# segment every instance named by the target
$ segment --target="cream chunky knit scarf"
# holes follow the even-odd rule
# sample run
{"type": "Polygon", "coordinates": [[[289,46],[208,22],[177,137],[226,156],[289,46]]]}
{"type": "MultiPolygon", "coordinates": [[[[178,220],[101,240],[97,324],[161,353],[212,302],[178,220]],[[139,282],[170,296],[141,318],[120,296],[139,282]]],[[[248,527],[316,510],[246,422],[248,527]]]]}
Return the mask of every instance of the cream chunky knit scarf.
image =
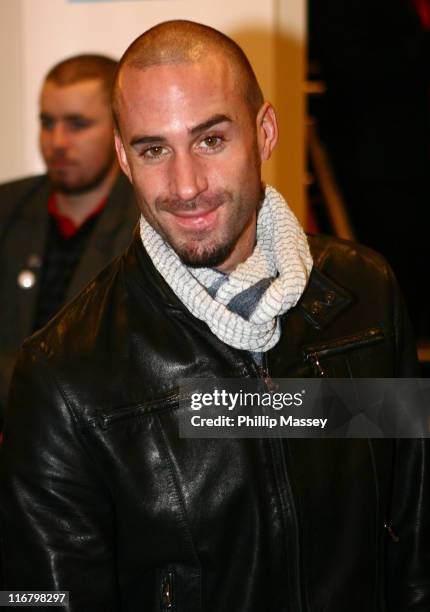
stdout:
{"type": "Polygon", "coordinates": [[[254,352],[267,351],[277,343],[280,337],[280,325],[279,316],[294,306],[302,295],[312,268],[312,260],[304,231],[283,198],[273,187],[267,186],[264,200],[258,215],[256,247],[249,258],[228,275],[209,268],[190,268],[184,265],[176,254],[141,215],[140,228],[142,241],[154,265],[178,297],[193,315],[207,323],[212,332],[225,343],[236,348],[254,352]]]}

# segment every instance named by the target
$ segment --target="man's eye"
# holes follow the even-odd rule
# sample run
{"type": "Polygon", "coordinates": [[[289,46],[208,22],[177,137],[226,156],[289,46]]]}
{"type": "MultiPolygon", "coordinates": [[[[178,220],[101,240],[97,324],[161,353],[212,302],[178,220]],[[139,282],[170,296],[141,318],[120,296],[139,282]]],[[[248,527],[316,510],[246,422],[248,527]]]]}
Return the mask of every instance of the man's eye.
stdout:
{"type": "Polygon", "coordinates": [[[164,147],[155,145],[147,148],[142,153],[145,158],[152,159],[157,159],[161,157],[164,153],[164,147]]]}
{"type": "Polygon", "coordinates": [[[203,139],[200,143],[200,147],[204,149],[202,150],[209,151],[216,151],[220,149],[222,147],[223,143],[223,138],[219,136],[215,136],[211,135],[213,136],[208,136],[203,139]]]}
{"type": "Polygon", "coordinates": [[[73,131],[77,131],[85,129],[89,127],[92,123],[92,121],[88,119],[81,118],[78,118],[68,121],[68,125],[69,129],[73,131]]]}
{"type": "Polygon", "coordinates": [[[54,125],[54,120],[49,118],[43,117],[40,120],[41,125],[44,130],[49,130],[53,129],[54,125]]]}

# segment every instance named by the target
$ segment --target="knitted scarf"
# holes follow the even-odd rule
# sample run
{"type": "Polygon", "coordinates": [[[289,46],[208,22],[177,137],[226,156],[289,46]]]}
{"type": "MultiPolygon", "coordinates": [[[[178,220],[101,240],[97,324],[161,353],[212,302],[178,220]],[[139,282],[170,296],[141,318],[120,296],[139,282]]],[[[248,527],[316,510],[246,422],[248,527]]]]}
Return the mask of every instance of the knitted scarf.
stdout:
{"type": "Polygon", "coordinates": [[[195,317],[204,321],[219,339],[233,347],[254,352],[265,352],[274,346],[280,338],[280,316],[296,304],[304,291],[313,264],[306,237],[296,218],[281,195],[272,187],[266,186],[264,201],[259,211],[257,222],[257,240],[253,253],[229,275],[210,268],[190,268],[184,265],[176,254],[141,215],[140,230],[143,243],[154,265],[178,297],[195,317]]]}

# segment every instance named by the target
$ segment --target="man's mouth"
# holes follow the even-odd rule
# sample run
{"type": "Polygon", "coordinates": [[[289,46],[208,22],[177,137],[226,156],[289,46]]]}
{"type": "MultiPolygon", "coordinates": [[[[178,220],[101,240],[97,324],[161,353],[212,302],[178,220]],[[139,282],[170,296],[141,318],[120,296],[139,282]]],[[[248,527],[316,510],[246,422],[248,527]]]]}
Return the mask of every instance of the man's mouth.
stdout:
{"type": "Polygon", "coordinates": [[[182,210],[168,211],[175,219],[177,225],[184,229],[201,231],[209,229],[215,225],[218,215],[218,211],[219,205],[208,210],[182,210]]]}
{"type": "Polygon", "coordinates": [[[228,192],[222,192],[211,196],[199,197],[195,200],[187,202],[181,201],[165,201],[161,203],[160,209],[172,216],[176,225],[183,229],[193,231],[205,231],[213,228],[217,222],[220,208],[231,199],[228,192]]]}
{"type": "Polygon", "coordinates": [[[70,159],[56,158],[57,159],[53,159],[49,160],[47,164],[50,169],[55,170],[63,170],[71,168],[75,166],[75,163],[71,160],[70,159]]]}

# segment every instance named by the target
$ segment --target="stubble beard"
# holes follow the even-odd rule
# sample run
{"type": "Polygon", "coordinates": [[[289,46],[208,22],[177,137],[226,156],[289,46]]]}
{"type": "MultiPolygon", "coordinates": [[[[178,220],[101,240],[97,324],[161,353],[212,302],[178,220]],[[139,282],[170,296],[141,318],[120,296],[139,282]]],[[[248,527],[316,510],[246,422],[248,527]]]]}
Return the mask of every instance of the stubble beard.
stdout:
{"type": "Polygon", "coordinates": [[[230,215],[230,225],[224,228],[223,234],[218,238],[211,239],[205,232],[194,232],[192,238],[180,241],[176,239],[167,232],[151,217],[146,219],[163,239],[176,253],[184,265],[193,268],[216,268],[222,265],[232,253],[255,211],[258,210],[264,198],[264,190],[261,185],[257,191],[244,197],[238,196],[234,197],[232,193],[226,190],[217,193],[210,197],[206,196],[195,202],[162,201],[158,203],[158,207],[165,210],[171,210],[180,208],[185,209],[202,206],[201,202],[209,208],[213,204],[221,206],[232,206],[234,218],[230,215]],[[240,198],[238,207],[232,205],[238,197],[240,198]]]}
{"type": "Polygon", "coordinates": [[[221,265],[231,254],[237,242],[238,237],[232,236],[228,242],[220,243],[216,243],[203,247],[198,245],[192,246],[187,246],[186,244],[177,246],[171,245],[172,246],[184,265],[193,268],[215,268],[221,265]]]}
{"type": "Polygon", "coordinates": [[[50,172],[49,167],[48,168],[48,175],[55,192],[61,193],[67,195],[83,195],[97,189],[103,182],[116,165],[116,156],[114,150],[112,154],[106,162],[98,172],[90,178],[83,180],[78,180],[73,183],[61,178],[61,172],[50,172]]]}

